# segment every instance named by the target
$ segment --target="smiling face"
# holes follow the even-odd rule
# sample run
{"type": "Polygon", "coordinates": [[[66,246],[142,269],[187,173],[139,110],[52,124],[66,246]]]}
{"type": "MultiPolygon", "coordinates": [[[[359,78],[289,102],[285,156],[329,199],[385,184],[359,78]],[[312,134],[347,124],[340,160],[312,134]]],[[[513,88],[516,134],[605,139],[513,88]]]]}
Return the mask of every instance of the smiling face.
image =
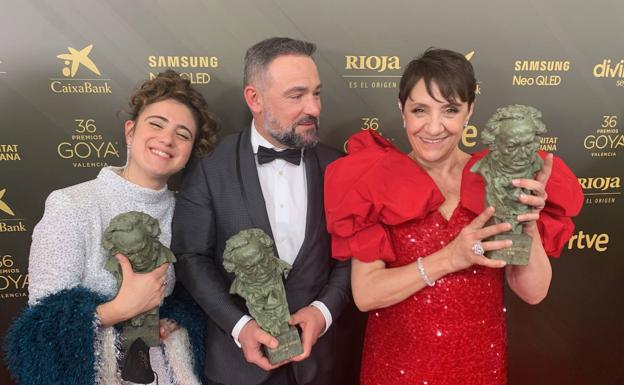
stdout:
{"type": "Polygon", "coordinates": [[[462,102],[457,98],[453,101],[444,100],[434,80],[431,84],[431,96],[427,91],[424,80],[420,79],[411,91],[401,112],[405,123],[406,133],[412,149],[413,158],[421,165],[427,167],[434,167],[448,159],[459,149],[458,144],[461,137],[463,128],[470,117],[474,104],[469,106],[467,102],[462,102]]]}
{"type": "Polygon", "coordinates": [[[314,146],[318,141],[318,120],[321,109],[320,92],[321,84],[315,63],[310,57],[297,55],[284,55],[276,58],[271,62],[263,76],[259,77],[251,84],[245,87],[245,98],[252,112],[258,132],[270,142],[278,147],[302,148],[314,146]]]}
{"type": "Polygon", "coordinates": [[[172,99],[167,99],[147,105],[134,121],[130,120],[126,122],[125,129],[126,143],[130,145],[129,160],[124,175],[132,182],[144,187],[155,189],[164,187],[169,177],[182,169],[189,159],[197,131],[196,123],[193,114],[187,106],[172,99]]]}

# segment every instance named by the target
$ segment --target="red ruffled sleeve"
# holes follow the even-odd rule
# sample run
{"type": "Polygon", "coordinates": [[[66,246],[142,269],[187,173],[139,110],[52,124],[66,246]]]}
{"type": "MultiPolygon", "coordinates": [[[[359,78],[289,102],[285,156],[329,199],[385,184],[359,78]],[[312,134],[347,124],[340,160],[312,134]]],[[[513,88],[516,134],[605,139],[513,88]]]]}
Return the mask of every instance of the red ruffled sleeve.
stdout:
{"type": "Polygon", "coordinates": [[[325,207],[328,231],[332,236],[332,249],[334,258],[344,260],[353,257],[366,262],[377,260],[394,261],[396,257],[385,225],[395,225],[411,219],[422,218],[442,204],[444,198],[426,172],[398,150],[389,142],[374,131],[366,130],[352,136],[348,143],[348,155],[334,162],[328,166],[325,176],[325,207]]]}
{"type": "MultiPolygon", "coordinates": [[[[584,200],[582,189],[577,178],[561,159],[554,155],[552,172],[546,186],[547,198],[546,206],[541,212],[537,224],[546,254],[552,257],[558,257],[566,243],[574,232],[574,225],[572,218],[579,214],[584,200]]],[[[476,214],[481,213],[485,207],[484,197],[485,189],[485,184],[481,175],[470,172],[471,166],[487,154],[487,150],[474,154],[463,171],[461,191],[461,203],[476,214]]],[[[547,156],[547,152],[538,151],[543,160],[547,156]]]]}

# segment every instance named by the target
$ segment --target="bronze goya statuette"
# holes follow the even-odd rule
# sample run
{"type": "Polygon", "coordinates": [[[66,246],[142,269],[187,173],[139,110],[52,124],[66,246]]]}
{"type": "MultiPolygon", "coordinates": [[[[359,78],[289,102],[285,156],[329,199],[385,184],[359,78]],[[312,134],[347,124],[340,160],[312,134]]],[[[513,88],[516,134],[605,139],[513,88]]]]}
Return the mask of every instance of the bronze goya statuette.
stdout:
{"type": "MultiPolygon", "coordinates": [[[[148,273],[165,263],[171,263],[176,261],[174,254],[159,241],[160,229],[158,221],[149,215],[141,212],[132,211],[120,214],[112,219],[102,235],[101,246],[108,252],[109,256],[104,267],[116,277],[118,291],[121,286],[123,279],[120,265],[115,255],[119,253],[126,255],[131,263],[134,272],[141,273],[148,273]]],[[[129,348],[136,339],[141,338],[147,346],[156,346],[160,345],[159,324],[159,308],[157,307],[149,311],[138,315],[126,321],[121,325],[124,338],[124,347],[129,348]]]]}
{"type": "Polygon", "coordinates": [[[226,271],[236,274],[230,289],[230,293],[238,295],[245,299],[250,314],[262,329],[277,338],[279,346],[274,349],[264,347],[264,351],[272,365],[284,361],[303,352],[297,328],[289,325],[290,314],[282,277],[292,266],[273,255],[273,240],[262,229],[245,229],[228,239],[223,256],[223,265],[226,271]]]}
{"type": "Polygon", "coordinates": [[[483,176],[486,184],[485,205],[495,207],[495,213],[489,224],[507,222],[512,225],[512,229],[507,233],[492,237],[492,239],[512,239],[513,245],[509,248],[487,252],[486,256],[493,259],[504,260],[509,264],[522,265],[528,264],[531,242],[531,237],[522,232],[522,224],[518,222],[517,216],[531,211],[531,207],[524,204],[519,201],[520,194],[532,194],[529,190],[513,186],[511,180],[523,178],[533,179],[535,174],[542,168],[543,162],[537,152],[540,144],[540,136],[546,132],[546,128],[541,119],[542,113],[534,107],[521,105],[512,105],[499,108],[487,122],[481,136],[482,142],[489,147],[489,153],[483,158],[474,164],[471,170],[483,176]]]}

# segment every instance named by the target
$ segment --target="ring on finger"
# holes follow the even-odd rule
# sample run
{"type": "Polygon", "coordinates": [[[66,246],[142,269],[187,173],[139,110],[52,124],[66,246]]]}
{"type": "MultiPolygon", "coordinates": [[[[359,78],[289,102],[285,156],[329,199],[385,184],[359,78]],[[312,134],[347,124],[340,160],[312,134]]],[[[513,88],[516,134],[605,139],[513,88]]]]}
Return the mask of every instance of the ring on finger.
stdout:
{"type": "Polygon", "coordinates": [[[475,255],[482,256],[484,255],[485,251],[481,242],[479,241],[473,244],[471,248],[472,251],[475,255]]]}

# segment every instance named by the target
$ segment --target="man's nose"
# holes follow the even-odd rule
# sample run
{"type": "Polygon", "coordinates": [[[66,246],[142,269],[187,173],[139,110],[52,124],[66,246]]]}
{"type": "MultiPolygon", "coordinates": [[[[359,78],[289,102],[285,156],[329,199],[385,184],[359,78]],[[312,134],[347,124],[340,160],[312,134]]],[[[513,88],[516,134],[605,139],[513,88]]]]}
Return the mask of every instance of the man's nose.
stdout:
{"type": "Polygon", "coordinates": [[[320,115],[321,109],[321,104],[320,97],[316,96],[317,95],[312,95],[311,97],[307,99],[306,104],[303,111],[305,114],[317,117],[320,115]]]}

